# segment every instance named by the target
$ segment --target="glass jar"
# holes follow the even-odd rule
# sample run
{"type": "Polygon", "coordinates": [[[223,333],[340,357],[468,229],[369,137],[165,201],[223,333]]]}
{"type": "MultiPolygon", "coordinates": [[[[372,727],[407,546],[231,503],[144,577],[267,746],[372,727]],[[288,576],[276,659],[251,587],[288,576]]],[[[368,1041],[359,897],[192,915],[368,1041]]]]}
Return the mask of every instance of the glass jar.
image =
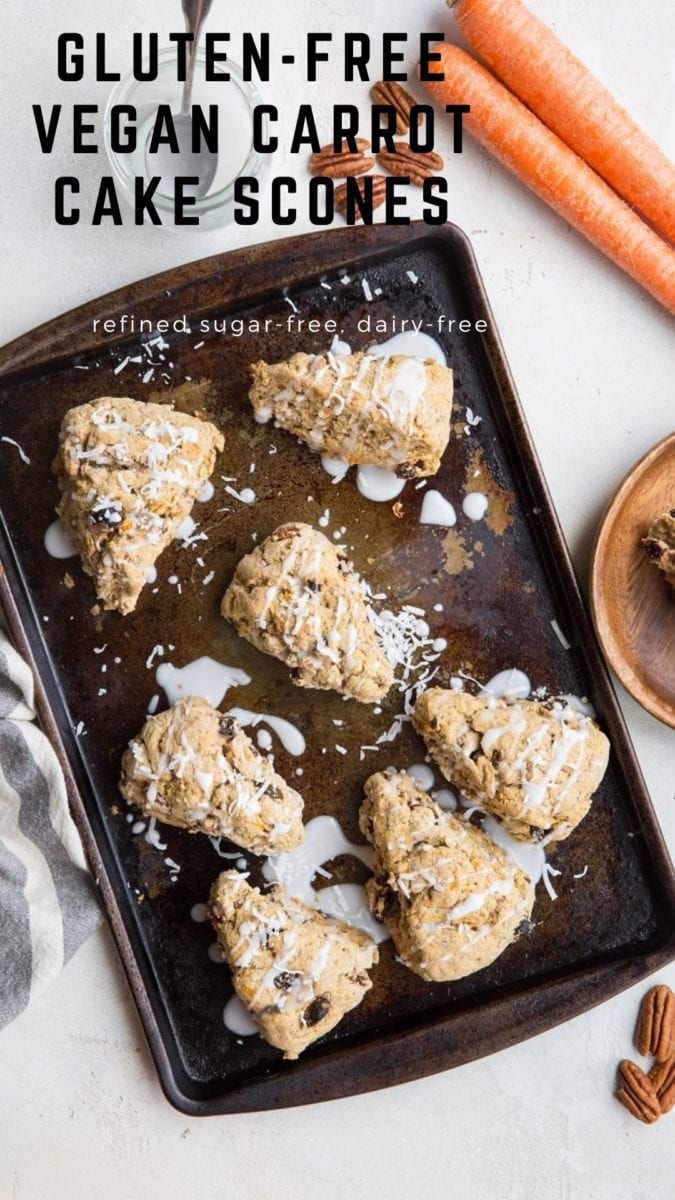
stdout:
{"type": "MultiPolygon", "coordinates": [[[[192,103],[202,105],[206,117],[210,105],[217,105],[219,110],[219,150],[214,178],[207,192],[186,209],[187,214],[199,217],[199,224],[176,225],[173,189],[169,190],[170,177],[165,175],[152,196],[152,202],[160,215],[163,227],[180,232],[208,231],[218,228],[232,219],[235,179],[241,175],[262,178],[269,156],[261,156],[253,149],[253,108],[262,101],[255,87],[243,79],[241,69],[229,60],[221,73],[230,75],[229,79],[207,81],[205,77],[205,54],[199,50],[196,59],[192,103]]],[[[173,117],[180,113],[183,85],[177,78],[177,54],[175,45],[159,51],[157,79],[150,81],[138,81],[129,74],[117,83],[109,96],[104,117],[104,137],[106,150],[117,184],[128,201],[134,205],[135,177],[142,177],[147,184],[157,171],[146,160],[146,146],[159,104],[169,105],[173,117]],[[136,149],[122,154],[111,146],[111,113],[115,105],[132,105],[136,110],[136,149]]],[[[129,118],[122,117],[122,130],[129,118]]]]}

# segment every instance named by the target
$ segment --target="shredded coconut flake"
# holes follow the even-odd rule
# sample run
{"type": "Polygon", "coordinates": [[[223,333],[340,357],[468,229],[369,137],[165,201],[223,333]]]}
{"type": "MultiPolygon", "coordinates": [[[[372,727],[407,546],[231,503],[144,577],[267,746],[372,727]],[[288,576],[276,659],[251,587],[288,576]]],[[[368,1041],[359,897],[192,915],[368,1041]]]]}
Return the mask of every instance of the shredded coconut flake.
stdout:
{"type": "Polygon", "coordinates": [[[31,461],[29,457],[18,442],[12,438],[7,436],[1,436],[0,441],[14,446],[18,451],[20,459],[24,464],[29,465],[31,461]]]}
{"type": "Polygon", "coordinates": [[[553,867],[547,861],[544,865],[542,878],[549,897],[554,901],[558,899],[558,895],[551,881],[551,876],[559,876],[563,873],[561,871],[553,867]]]}
{"type": "Polygon", "coordinates": [[[153,648],[145,663],[147,669],[151,669],[155,657],[158,656],[162,657],[164,654],[164,646],[160,644],[156,644],[153,648]]]}
{"type": "Polygon", "coordinates": [[[551,626],[564,650],[569,651],[571,647],[571,643],[567,640],[556,619],[550,621],[551,626]]]}

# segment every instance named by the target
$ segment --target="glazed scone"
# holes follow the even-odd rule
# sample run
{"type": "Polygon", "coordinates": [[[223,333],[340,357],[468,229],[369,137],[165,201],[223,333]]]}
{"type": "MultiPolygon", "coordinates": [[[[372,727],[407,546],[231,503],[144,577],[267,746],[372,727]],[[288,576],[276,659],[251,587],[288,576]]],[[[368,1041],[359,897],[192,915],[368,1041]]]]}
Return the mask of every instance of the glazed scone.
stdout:
{"type": "Polygon", "coordinates": [[[302,797],[288,785],[242,730],[234,718],[213,708],[206,700],[194,696],[182,698],[171,708],[149,718],[138,736],[131,741],[123,757],[120,789],[124,797],[146,815],[191,832],[226,838],[238,845],[257,854],[271,855],[296,848],[304,838],[302,797]]]}
{"type": "Polygon", "coordinates": [[[295,434],[322,455],[351,464],[373,465],[395,471],[403,478],[435,475],[449,439],[453,391],[453,371],[433,360],[398,355],[382,356],[360,353],[341,355],[330,352],[322,356],[297,353],[281,363],[256,362],[251,368],[253,379],[250,396],[256,419],[263,423],[273,418],[275,425],[295,434]]]}
{"type": "Polygon", "coordinates": [[[224,957],[231,970],[236,993],[251,1015],[262,1037],[284,1052],[285,1059],[297,1059],[307,1046],[334,1028],[348,1011],[356,1007],[372,985],[367,972],[378,960],[377,946],[367,935],[290,897],[279,883],[264,893],[248,884],[246,876],[236,871],[225,871],[218,878],[211,889],[209,911],[224,957]]]}
{"type": "Polygon", "coordinates": [[[303,523],[283,524],[239,563],[232,581],[224,595],[221,608],[223,616],[233,623],[239,634],[261,650],[280,659],[291,668],[293,681],[301,687],[331,689],[366,703],[381,699],[393,683],[393,670],[381,648],[368,612],[363,586],[342,548],[330,542],[322,533],[303,523]]]}
{"type": "Polygon", "coordinates": [[[62,422],[59,448],[53,465],[62,495],[57,510],[67,534],[80,556],[84,571],[94,579],[98,595],[105,608],[127,613],[132,612],[157,558],[173,538],[214,467],[216,452],[223,448],[223,435],[211,424],[175,410],[167,405],[141,402],[128,398],[105,397],[69,410],[62,422]]]}
{"type": "Polygon", "coordinates": [[[666,581],[675,592],[675,508],[662,514],[649,528],[646,537],[642,539],[642,544],[649,560],[664,573],[666,581]]]}
{"type": "Polygon", "coordinates": [[[586,815],[608,764],[609,741],[591,718],[581,714],[564,701],[545,702],[478,696],[431,687],[417,700],[412,721],[446,779],[472,801],[501,820],[510,834],[522,841],[556,842],[565,839],[586,815]]]}
{"type": "Polygon", "coordinates": [[[401,960],[424,980],[438,982],[460,979],[487,966],[527,929],[534,901],[534,887],[528,876],[479,829],[440,809],[409,775],[402,772],[383,772],[372,775],[365,783],[366,798],[360,812],[360,827],[375,849],[374,878],[365,886],[368,902],[374,917],[387,925],[401,960]]]}

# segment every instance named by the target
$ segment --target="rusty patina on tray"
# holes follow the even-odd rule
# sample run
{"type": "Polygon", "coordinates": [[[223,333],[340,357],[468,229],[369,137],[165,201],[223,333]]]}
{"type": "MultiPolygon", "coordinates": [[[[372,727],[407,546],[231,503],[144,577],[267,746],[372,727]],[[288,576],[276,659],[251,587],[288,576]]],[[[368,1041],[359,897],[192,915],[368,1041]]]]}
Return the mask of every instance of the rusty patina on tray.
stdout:
{"type": "MultiPolygon", "coordinates": [[[[583,606],[472,254],[464,235],[452,226],[432,236],[421,226],[341,230],[254,247],[189,265],[125,288],[44,326],[0,351],[0,429],[24,446],[30,466],[8,445],[2,454],[2,596],[13,634],[35,669],[41,717],[66,770],[73,809],[106,906],[166,1094],[177,1107],[192,1114],[224,1113],[312,1102],[373,1089],[451,1067],[535,1034],[596,1004],[669,960],[674,955],[675,889],[672,868],[583,606]],[[384,945],[371,992],[334,1032],[291,1065],[258,1038],[239,1041],[223,1027],[222,1010],[231,990],[227,970],[206,955],[214,935],[189,917],[223,864],[207,840],[163,827],[161,854],[133,833],[117,788],[121,752],[140,727],[156,684],[146,661],[154,645],[175,646],[165,657],[180,665],[203,654],[246,669],[254,681],[224,701],[289,717],[309,738],[300,781],[308,816],[332,812],[356,841],[362,782],[372,770],[420,762],[425,752],[408,723],[394,744],[360,758],[361,743],[373,743],[400,709],[400,696],[392,692],[381,714],[333,695],[293,688],[284,667],[242,642],[219,616],[219,601],[240,556],[283,520],[316,521],[325,508],[375,591],[387,591],[391,606],[412,603],[425,608],[435,636],[446,637],[438,682],[464,667],[482,679],[513,665],[555,693],[589,694],[613,746],[612,763],[586,822],[550,855],[561,872],[555,903],[539,885],[533,934],[514,945],[490,968],[455,984],[427,985],[395,961],[391,943],[384,945]],[[336,317],[341,334],[357,350],[381,339],[358,329],[363,318],[412,318],[437,325],[438,315],[488,321],[487,334],[438,335],[456,375],[456,404],[451,441],[435,486],[457,503],[469,482],[490,495],[489,520],[473,524],[462,517],[451,531],[418,524],[424,490],[408,484],[397,506],[367,503],[350,480],[336,487],[309,450],[284,432],[254,424],[247,400],[248,363],[327,348],[326,332],[288,332],[283,323],[294,307],[303,319],[336,317]],[[216,495],[193,513],[209,539],[189,550],[174,543],[159,559],[157,585],[146,588],[133,615],[91,614],[95,592],[75,560],[54,561],[42,547],[58,493],[50,468],[62,416],[70,406],[108,394],[167,400],[187,410],[201,409],[226,431],[226,447],[214,476],[216,495]],[[169,349],[150,382],[140,382],[147,364],[116,365],[139,354],[139,338],[104,338],[91,321],[127,312],[156,321],[187,313],[196,332],[200,316],[272,319],[268,333],[235,338],[216,333],[168,334],[169,349]],[[256,490],[257,502],[247,507],[225,493],[222,474],[256,490]],[[572,645],[567,652],[551,626],[556,619],[572,645]],[[173,884],[164,857],[181,864],[173,884]],[[467,426],[466,407],[482,420],[467,426]]],[[[275,745],[277,764],[293,782],[297,761],[275,745]]],[[[341,861],[336,877],[353,877],[341,861]]]]}

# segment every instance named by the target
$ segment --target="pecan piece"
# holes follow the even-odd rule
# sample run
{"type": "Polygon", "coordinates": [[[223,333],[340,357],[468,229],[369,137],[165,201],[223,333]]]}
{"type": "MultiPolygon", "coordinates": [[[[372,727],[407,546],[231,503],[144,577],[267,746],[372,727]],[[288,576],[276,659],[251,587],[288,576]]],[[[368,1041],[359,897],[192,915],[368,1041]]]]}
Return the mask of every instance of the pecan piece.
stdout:
{"type": "Polygon", "coordinates": [[[668,1059],[655,1065],[649,1073],[649,1077],[656,1091],[662,1114],[669,1112],[675,1105],[675,1054],[668,1059]]]}
{"type": "Polygon", "coordinates": [[[407,176],[413,184],[421,187],[426,179],[444,168],[444,162],[442,157],[433,151],[425,153],[414,151],[407,142],[395,142],[395,152],[381,150],[377,156],[379,163],[392,174],[399,176],[407,176]]]}
{"type": "Polygon", "coordinates": [[[310,156],[309,169],[311,174],[321,176],[334,178],[349,177],[357,177],[367,173],[374,165],[375,159],[364,152],[369,149],[370,145],[366,139],[356,138],[357,152],[351,151],[346,142],[342,142],[340,151],[335,150],[332,144],[326,145],[310,156]]]}
{"type": "Polygon", "coordinates": [[[658,1062],[663,1062],[675,1054],[675,995],[667,985],[656,985],[646,994],[642,1002],[635,1033],[635,1045],[641,1055],[654,1055],[658,1062]]]}
{"type": "MultiPolygon", "coordinates": [[[[380,82],[375,84],[371,90],[371,97],[375,103],[389,106],[396,111],[396,133],[401,134],[406,132],[410,125],[411,109],[418,103],[401,85],[395,82],[380,82]]],[[[421,121],[422,114],[420,112],[417,117],[417,124],[421,121]]]]}
{"type": "Polygon", "coordinates": [[[655,1122],[661,1116],[661,1106],[653,1082],[639,1066],[629,1060],[623,1059],[619,1066],[619,1073],[621,1080],[621,1084],[616,1093],[617,1099],[638,1119],[647,1124],[655,1122]]]}
{"type": "MultiPolygon", "coordinates": [[[[365,203],[372,207],[373,211],[381,206],[386,198],[386,176],[379,174],[370,175],[363,181],[366,185],[365,191],[361,186],[361,180],[359,180],[358,189],[365,203]],[[369,185],[368,181],[373,181],[369,185]]],[[[337,186],[334,193],[334,207],[341,215],[346,216],[349,207],[348,192],[348,183],[337,186]]],[[[362,219],[358,209],[355,213],[356,219],[362,219]]]]}

